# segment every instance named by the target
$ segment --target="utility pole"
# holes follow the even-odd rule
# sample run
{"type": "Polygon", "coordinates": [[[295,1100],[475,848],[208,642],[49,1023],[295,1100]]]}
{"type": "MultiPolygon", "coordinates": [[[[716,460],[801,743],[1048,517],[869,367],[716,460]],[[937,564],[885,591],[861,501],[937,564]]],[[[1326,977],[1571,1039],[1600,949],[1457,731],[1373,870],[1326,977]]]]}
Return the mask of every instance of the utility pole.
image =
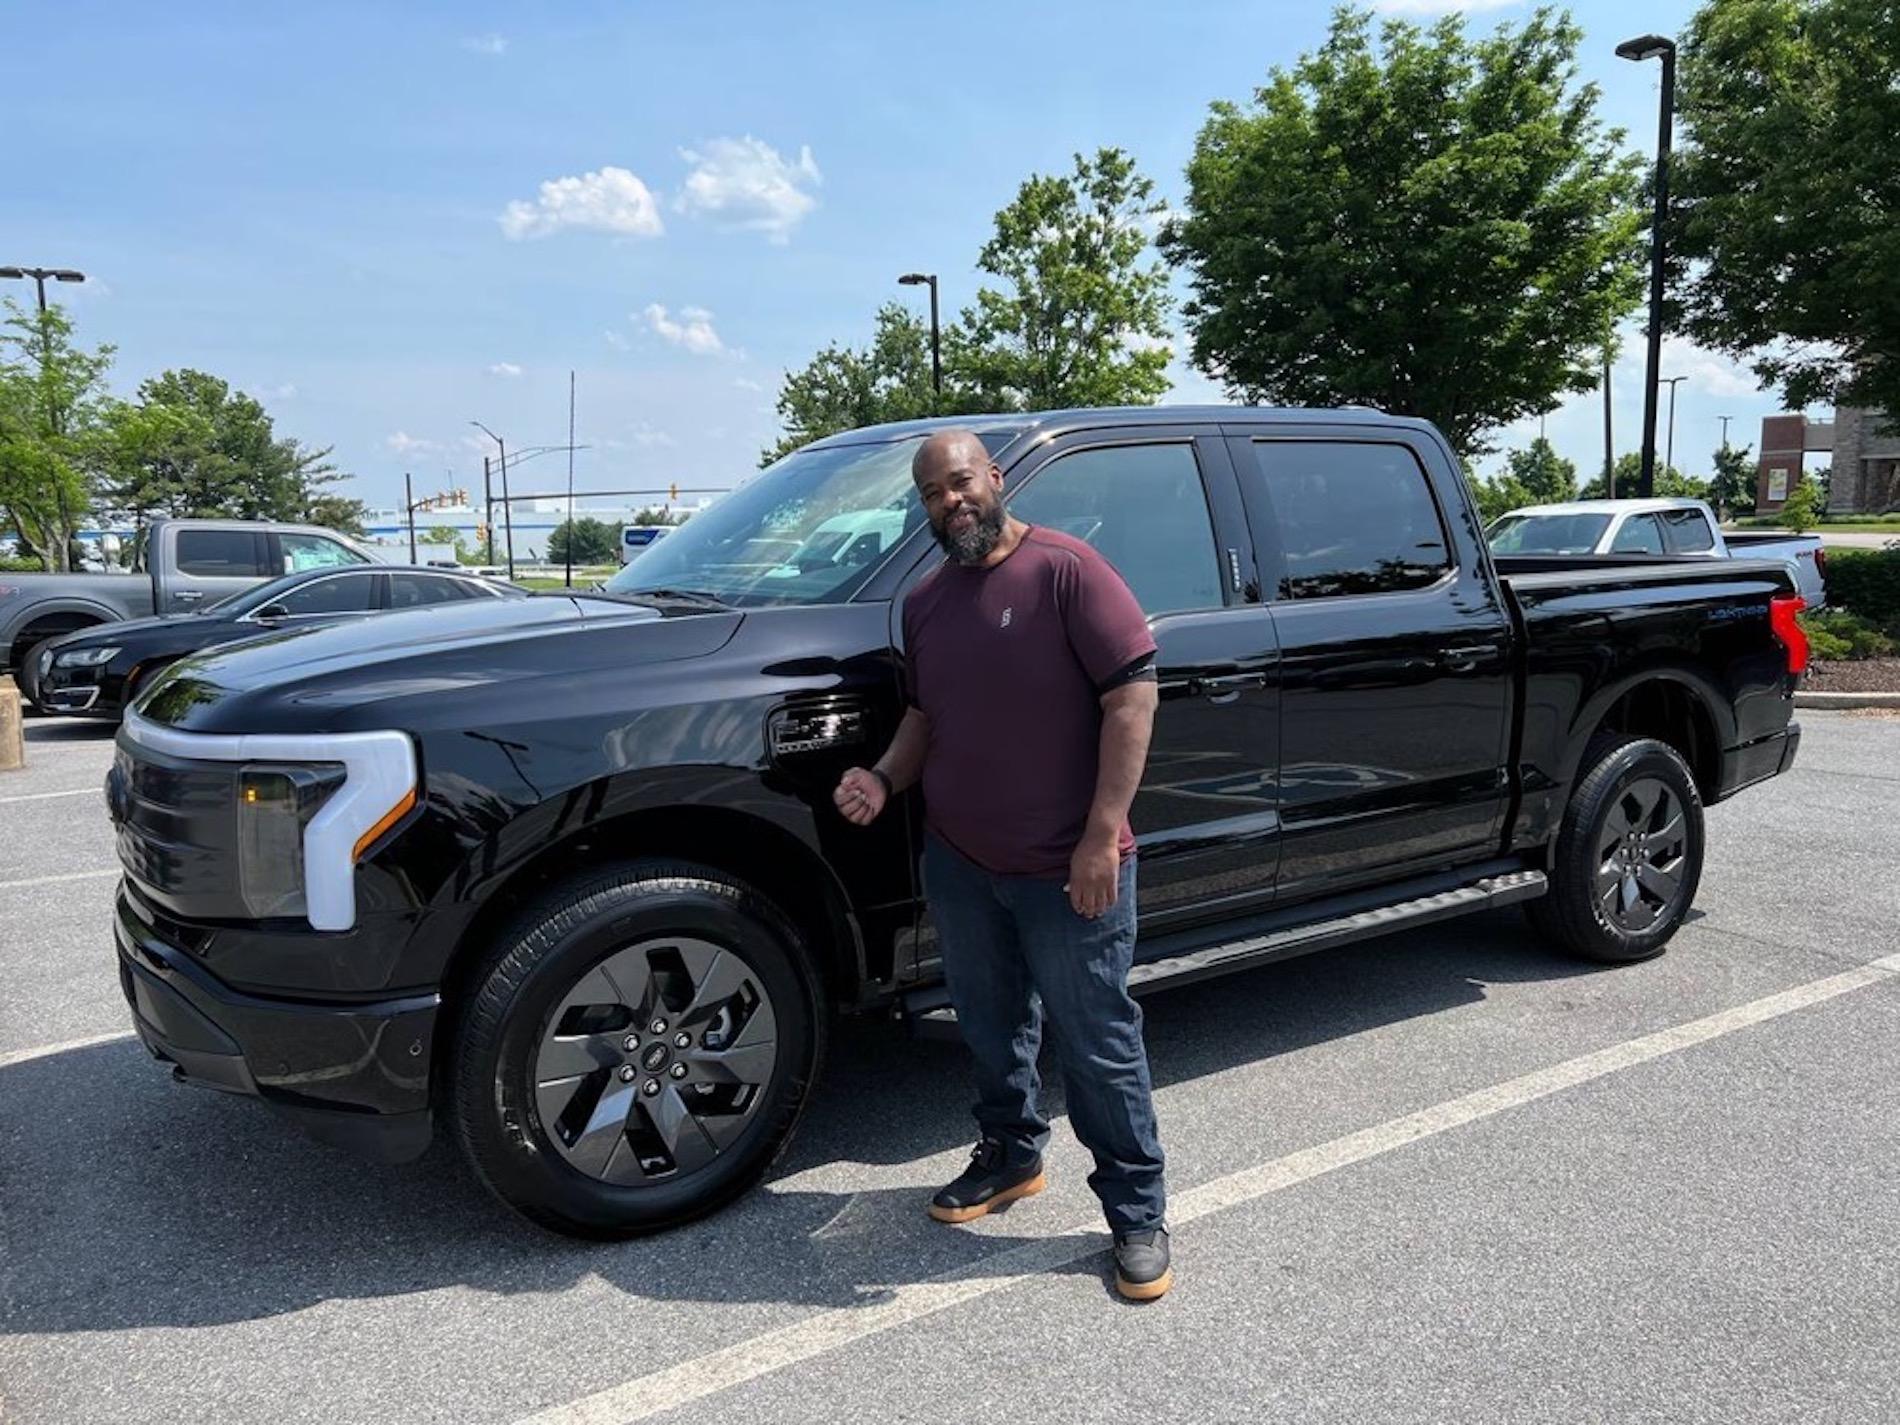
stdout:
{"type": "Polygon", "coordinates": [[[410,472],[405,472],[405,510],[408,529],[410,562],[413,565],[417,563],[417,542],[414,515],[415,506],[410,472]]]}
{"type": "Polygon", "coordinates": [[[567,533],[565,543],[565,587],[571,589],[575,535],[573,486],[574,480],[575,388],[575,373],[571,368],[570,378],[569,440],[567,444],[567,533]]]}
{"type": "Polygon", "coordinates": [[[1605,492],[1607,498],[1615,499],[1610,346],[1607,337],[1603,352],[1604,442],[1604,470],[1605,492]]]}
{"type": "Polygon", "coordinates": [[[491,458],[484,455],[484,528],[486,549],[484,560],[485,565],[492,567],[494,563],[494,545],[492,513],[493,509],[493,499],[491,479],[491,458]]]}
{"type": "Polygon", "coordinates": [[[1642,451],[1639,496],[1647,498],[1654,494],[1655,456],[1655,431],[1663,319],[1663,294],[1665,271],[1665,224],[1668,211],[1668,170],[1673,124],[1676,46],[1671,38],[1650,34],[1618,44],[1616,56],[1634,62],[1661,59],[1661,88],[1651,236],[1648,338],[1642,451]]]}
{"type": "Polygon", "coordinates": [[[1724,450],[1728,449],[1727,427],[1733,417],[1729,415],[1721,415],[1717,417],[1721,423],[1721,433],[1720,448],[1724,450]]]}

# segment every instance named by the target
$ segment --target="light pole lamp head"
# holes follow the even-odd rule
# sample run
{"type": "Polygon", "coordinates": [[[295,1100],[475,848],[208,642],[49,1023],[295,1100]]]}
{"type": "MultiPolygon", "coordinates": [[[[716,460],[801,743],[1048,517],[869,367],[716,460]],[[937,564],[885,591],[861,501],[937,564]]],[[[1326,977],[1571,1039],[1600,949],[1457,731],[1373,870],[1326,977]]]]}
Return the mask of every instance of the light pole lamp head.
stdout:
{"type": "Polygon", "coordinates": [[[57,269],[48,274],[59,282],[74,283],[81,283],[86,280],[85,275],[81,272],[71,269],[57,269]]]}
{"type": "Polygon", "coordinates": [[[926,285],[934,282],[935,278],[933,274],[928,274],[914,272],[901,275],[897,280],[900,285],[926,285]]]}
{"type": "Polygon", "coordinates": [[[1673,54],[1677,48],[1675,42],[1667,37],[1651,34],[1631,39],[1617,45],[1615,52],[1622,59],[1638,62],[1673,54]]]}
{"type": "Polygon", "coordinates": [[[0,279],[24,279],[27,275],[24,269],[16,266],[5,266],[0,268],[0,279]]]}

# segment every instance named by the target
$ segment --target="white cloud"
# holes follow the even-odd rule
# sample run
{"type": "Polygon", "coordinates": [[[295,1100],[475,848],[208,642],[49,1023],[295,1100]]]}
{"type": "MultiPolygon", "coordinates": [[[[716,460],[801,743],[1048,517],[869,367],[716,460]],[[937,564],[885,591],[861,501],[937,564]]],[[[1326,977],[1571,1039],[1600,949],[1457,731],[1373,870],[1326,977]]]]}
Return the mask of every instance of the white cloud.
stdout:
{"type": "Polygon", "coordinates": [[[733,379],[732,385],[737,389],[758,393],[763,393],[765,388],[761,383],[742,377],[733,379]]]}
{"type": "Polygon", "coordinates": [[[491,33],[485,35],[465,37],[462,42],[464,48],[475,53],[498,57],[506,53],[509,41],[499,34],[491,33]]]}
{"type": "Polygon", "coordinates": [[[1474,13],[1507,8],[1518,4],[1519,0],[1373,0],[1373,9],[1381,13],[1436,16],[1454,12],[1474,13]]]}
{"type": "Polygon", "coordinates": [[[801,147],[796,163],[787,161],[776,149],[749,135],[741,138],[715,138],[704,143],[700,150],[682,150],[682,157],[693,167],[675,204],[681,212],[713,219],[725,228],[762,232],[774,243],[784,243],[795,226],[819,204],[809,189],[822,184],[822,176],[808,147],[801,147]]]}
{"type": "Polygon", "coordinates": [[[610,346],[619,351],[629,351],[631,345],[626,337],[610,329],[603,332],[604,338],[610,346]]]}
{"type": "Polygon", "coordinates": [[[535,201],[513,200],[499,219],[504,235],[512,241],[542,237],[567,228],[607,232],[627,237],[653,238],[665,232],[655,197],[638,177],[624,168],[610,166],[575,177],[563,177],[542,182],[535,201]]]}
{"type": "Polygon", "coordinates": [[[299,393],[296,384],[287,382],[273,387],[267,387],[264,392],[268,397],[278,400],[288,400],[293,398],[299,393]]]}
{"type": "Polygon", "coordinates": [[[498,362],[487,367],[488,374],[511,379],[521,377],[524,373],[524,368],[517,364],[509,362],[498,362]]]}
{"type": "Polygon", "coordinates": [[[401,456],[421,455],[440,449],[438,443],[425,439],[413,437],[402,431],[397,431],[386,438],[385,444],[390,451],[401,456]]]}
{"type": "MultiPolygon", "coordinates": [[[[1701,348],[1682,338],[1665,336],[1662,346],[1659,376],[1664,380],[1676,376],[1685,377],[1684,387],[1712,396],[1734,398],[1753,397],[1764,393],[1761,384],[1750,368],[1721,354],[1701,348]]],[[[1615,374],[1618,381],[1631,381],[1639,391],[1646,372],[1647,347],[1639,332],[1624,342],[1618,357],[1615,374]]],[[[1666,403],[1667,386],[1659,388],[1666,403]]]]}
{"type": "Polygon", "coordinates": [[[680,309],[678,321],[673,319],[665,306],[655,303],[645,307],[643,315],[649,328],[670,343],[684,347],[689,352],[696,355],[718,355],[726,349],[712,325],[712,313],[700,308],[686,307],[680,309]]]}

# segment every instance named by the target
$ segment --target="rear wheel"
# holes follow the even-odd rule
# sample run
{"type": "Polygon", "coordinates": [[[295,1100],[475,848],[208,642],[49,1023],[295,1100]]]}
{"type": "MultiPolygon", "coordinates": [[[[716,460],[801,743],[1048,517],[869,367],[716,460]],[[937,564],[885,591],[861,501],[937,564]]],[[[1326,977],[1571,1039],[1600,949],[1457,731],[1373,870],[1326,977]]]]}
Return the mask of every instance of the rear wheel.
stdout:
{"type": "Polygon", "coordinates": [[[1541,931],[1578,955],[1603,963],[1630,963],[1659,955],[1685,918],[1697,892],[1704,851],[1703,809],[1689,769],[1676,749],[1654,739],[1607,736],[1594,740],[1585,755],[1583,772],[1565,812],[1558,841],[1549,895],[1529,906],[1530,917],[1541,931]]]}
{"type": "Polygon", "coordinates": [[[545,1227],[570,1235],[611,1239],[665,1228],[718,1208],[755,1183],[788,1142],[820,1068],[825,1030],[817,984],[790,923],[748,886],[706,868],[645,862],[556,890],[522,915],[477,979],[453,1045],[453,1112],[459,1139],[479,1179],[509,1206],[545,1227]]]}

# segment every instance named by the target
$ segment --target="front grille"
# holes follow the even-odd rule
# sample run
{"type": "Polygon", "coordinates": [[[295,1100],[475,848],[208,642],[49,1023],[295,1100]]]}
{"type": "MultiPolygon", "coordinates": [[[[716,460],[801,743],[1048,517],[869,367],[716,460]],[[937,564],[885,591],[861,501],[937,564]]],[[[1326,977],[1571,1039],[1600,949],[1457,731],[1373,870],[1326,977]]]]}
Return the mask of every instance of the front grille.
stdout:
{"type": "Polygon", "coordinates": [[[121,738],[106,791],[116,829],[119,858],[126,874],[147,899],[179,915],[194,918],[218,918],[241,915],[236,806],[239,764],[179,759],[121,738]]]}

